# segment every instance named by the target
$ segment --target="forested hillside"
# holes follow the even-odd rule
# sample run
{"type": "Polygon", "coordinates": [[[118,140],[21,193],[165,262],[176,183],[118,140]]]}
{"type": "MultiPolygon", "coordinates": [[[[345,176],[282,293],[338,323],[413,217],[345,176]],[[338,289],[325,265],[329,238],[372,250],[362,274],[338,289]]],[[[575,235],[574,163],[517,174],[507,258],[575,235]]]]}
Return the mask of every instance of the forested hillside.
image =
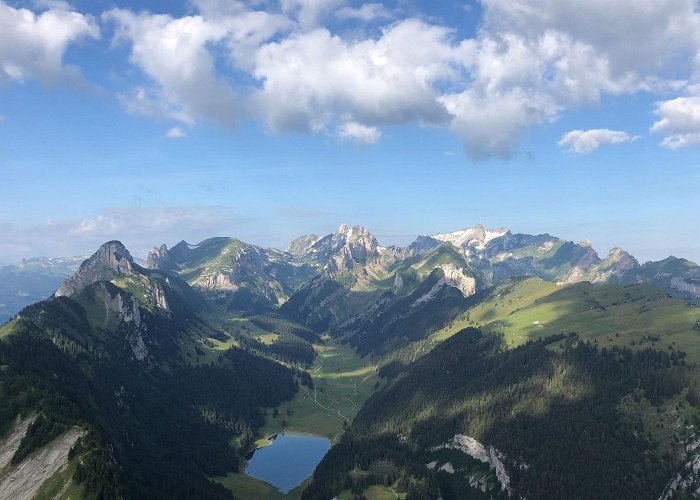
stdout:
{"type": "Polygon", "coordinates": [[[441,490],[444,498],[477,498],[485,488],[489,494],[510,493],[529,498],[658,498],[683,457],[681,452],[700,424],[699,368],[686,365],[681,357],[656,350],[599,349],[572,334],[530,342],[514,349],[507,349],[501,336],[469,328],[445,341],[403,373],[391,386],[369,400],[337,447],[333,448],[316,470],[313,485],[306,490],[303,498],[328,498],[346,489],[362,492],[370,483],[393,485],[410,494],[407,498],[437,498],[441,490]],[[461,459],[461,465],[453,464],[446,470],[458,469],[454,474],[425,466],[441,456],[436,447],[452,442],[455,436],[468,436],[487,447],[493,446],[505,467],[507,481],[478,481],[484,475],[483,464],[461,459]]]}

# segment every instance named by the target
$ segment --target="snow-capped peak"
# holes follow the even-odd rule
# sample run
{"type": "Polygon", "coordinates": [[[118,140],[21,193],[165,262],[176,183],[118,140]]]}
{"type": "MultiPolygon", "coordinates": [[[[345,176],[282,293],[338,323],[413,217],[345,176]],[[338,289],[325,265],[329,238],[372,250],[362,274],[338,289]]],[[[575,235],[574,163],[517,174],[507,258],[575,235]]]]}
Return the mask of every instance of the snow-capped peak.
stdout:
{"type": "Polygon", "coordinates": [[[473,247],[477,249],[483,249],[487,243],[496,238],[506,234],[507,230],[503,228],[497,229],[486,229],[483,225],[479,224],[471,228],[468,228],[458,231],[446,233],[439,233],[430,236],[440,241],[451,243],[458,247],[473,247]]]}

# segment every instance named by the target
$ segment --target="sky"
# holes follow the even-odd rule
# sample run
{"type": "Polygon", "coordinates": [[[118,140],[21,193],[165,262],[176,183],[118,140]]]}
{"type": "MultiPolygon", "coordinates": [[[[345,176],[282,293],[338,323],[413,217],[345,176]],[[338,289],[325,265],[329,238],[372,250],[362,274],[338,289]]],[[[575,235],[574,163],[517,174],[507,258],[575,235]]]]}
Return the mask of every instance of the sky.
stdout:
{"type": "Polygon", "coordinates": [[[589,239],[601,255],[619,245],[643,262],[674,255],[700,261],[700,8],[695,0],[425,0],[396,0],[378,3],[349,0],[212,0],[120,2],[100,0],[0,1],[0,263],[38,256],[88,255],[106,240],[119,239],[138,257],[160,243],[197,242],[212,236],[233,236],[257,245],[281,248],[301,234],[329,234],[342,223],[365,225],[383,245],[411,243],[417,235],[462,229],[477,224],[531,234],[548,233],[574,241],[589,239]]]}

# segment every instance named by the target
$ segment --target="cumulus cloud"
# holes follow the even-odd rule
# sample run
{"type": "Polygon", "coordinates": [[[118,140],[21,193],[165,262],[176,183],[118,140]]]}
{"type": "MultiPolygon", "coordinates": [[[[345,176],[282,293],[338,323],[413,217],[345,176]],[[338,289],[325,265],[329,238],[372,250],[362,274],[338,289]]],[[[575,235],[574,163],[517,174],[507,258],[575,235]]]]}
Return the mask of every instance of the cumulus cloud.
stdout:
{"type": "Polygon", "coordinates": [[[170,128],[165,134],[165,137],[169,139],[183,139],[187,137],[187,134],[179,127],[172,127],[174,128],[170,128]]]}
{"type": "Polygon", "coordinates": [[[55,256],[90,255],[104,242],[114,239],[122,241],[134,255],[144,257],[152,247],[164,243],[173,244],[185,238],[192,242],[198,242],[215,234],[227,235],[234,234],[250,220],[239,216],[230,208],[218,206],[181,207],[123,207],[110,209],[87,219],[62,221],[50,220],[35,226],[19,226],[11,224],[0,224],[0,228],[5,236],[0,243],[0,253],[6,261],[18,261],[22,258],[37,256],[55,256]]]}
{"type": "Polygon", "coordinates": [[[678,62],[678,56],[696,57],[699,39],[697,5],[696,0],[624,0],[612,2],[605,0],[483,0],[485,31],[515,33],[527,40],[538,39],[542,33],[553,32],[565,34],[573,40],[590,47],[608,61],[612,79],[625,78],[630,75],[643,79],[678,62]]]}
{"type": "Polygon", "coordinates": [[[567,147],[570,152],[581,155],[588,154],[594,151],[604,144],[616,144],[633,141],[639,139],[639,136],[632,136],[625,132],[606,129],[593,129],[589,130],[573,130],[564,135],[558,143],[560,147],[567,147]]]}
{"type": "Polygon", "coordinates": [[[661,144],[665,147],[675,150],[700,142],[700,96],[692,96],[688,97],[681,97],[657,103],[656,112],[660,119],[654,123],[651,129],[653,132],[667,134],[661,144]]]}
{"type": "Polygon", "coordinates": [[[354,122],[348,122],[339,127],[338,134],[341,138],[353,140],[359,145],[368,145],[375,144],[381,139],[381,132],[375,127],[370,127],[354,122]]]}
{"type": "MultiPolygon", "coordinates": [[[[130,61],[136,65],[158,84],[155,99],[145,99],[145,91],[137,90],[135,94],[138,99],[126,103],[127,109],[153,117],[154,109],[178,118],[185,123],[191,123],[204,116],[228,128],[234,127],[238,112],[234,89],[225,81],[216,77],[214,61],[206,45],[221,40],[228,34],[224,27],[209,23],[199,16],[191,16],[175,19],[167,15],[136,14],[122,9],[115,9],[105,13],[102,18],[116,25],[115,40],[131,43],[130,61]]],[[[121,101],[127,101],[126,97],[122,96],[121,101]]]]}
{"type": "Polygon", "coordinates": [[[142,70],[154,84],[152,88],[136,87],[129,93],[119,93],[119,99],[126,111],[155,118],[171,118],[190,125],[203,119],[233,129],[243,109],[232,84],[225,78],[217,74],[217,66],[213,46],[227,46],[233,63],[245,67],[248,63],[249,54],[261,43],[289,26],[289,21],[281,16],[257,11],[244,11],[245,7],[238,2],[227,4],[213,1],[199,2],[208,17],[201,15],[174,18],[168,15],[158,15],[142,12],[137,14],[123,9],[113,9],[103,14],[102,19],[116,25],[115,43],[128,43],[131,47],[130,61],[142,70]]]}
{"type": "Polygon", "coordinates": [[[369,127],[385,124],[415,121],[426,123],[444,123],[448,118],[444,108],[438,101],[438,82],[451,79],[456,76],[455,62],[458,51],[447,40],[452,30],[442,27],[432,26],[417,20],[406,20],[390,26],[376,39],[348,41],[322,28],[306,33],[295,34],[281,41],[264,45],[257,53],[253,74],[263,85],[252,97],[258,111],[274,131],[296,130],[318,131],[337,121],[353,121],[369,127]]]}
{"type": "Polygon", "coordinates": [[[97,39],[101,36],[99,28],[94,18],[70,10],[68,4],[51,2],[48,9],[38,14],[24,8],[17,9],[0,0],[0,83],[9,81],[20,82],[35,79],[45,84],[56,84],[62,82],[80,83],[81,77],[78,68],[64,64],[63,57],[69,45],[89,39],[97,39]]]}
{"type": "MultiPolygon", "coordinates": [[[[102,21],[116,26],[114,43],[129,46],[129,59],[148,79],[118,92],[119,101],[127,112],[190,125],[205,120],[232,129],[241,117],[261,118],[272,131],[336,132],[342,137],[359,136],[363,129],[366,143],[380,137],[382,125],[413,123],[447,128],[463,138],[466,153],[475,159],[513,156],[527,131],[574,108],[598,104],[603,96],[632,94],[637,92],[694,94],[688,89],[700,79],[700,18],[695,0],[503,0],[482,0],[481,19],[474,37],[460,38],[455,28],[412,17],[397,20],[381,3],[351,3],[346,0],[188,0],[192,13],[181,17],[115,9],[102,14],[102,21]]],[[[44,79],[70,71],[61,62],[68,44],[100,34],[91,17],[72,12],[62,0],[40,0],[51,8],[41,14],[9,7],[0,0],[0,79],[19,80],[30,77],[44,79]],[[47,29],[43,17],[60,20],[61,29],[47,29]]],[[[688,96],[658,104],[659,119],[652,130],[667,135],[662,144],[675,149],[698,141],[697,130],[675,124],[683,121],[674,107],[691,105],[688,96]]]]}

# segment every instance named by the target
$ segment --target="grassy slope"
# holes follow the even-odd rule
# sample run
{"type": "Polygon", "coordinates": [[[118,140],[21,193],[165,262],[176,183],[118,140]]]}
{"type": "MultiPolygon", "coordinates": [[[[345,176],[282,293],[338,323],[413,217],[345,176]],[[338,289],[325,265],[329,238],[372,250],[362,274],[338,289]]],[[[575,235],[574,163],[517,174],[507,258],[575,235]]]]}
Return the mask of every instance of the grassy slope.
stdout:
{"type": "Polygon", "coordinates": [[[445,340],[468,326],[473,326],[504,318],[521,308],[527,307],[533,302],[559,289],[555,284],[536,278],[529,278],[515,282],[499,285],[489,297],[446,327],[433,334],[430,338],[439,341],[445,340]]]}
{"type": "MultiPolygon", "coordinates": [[[[350,348],[329,340],[324,344],[314,345],[318,355],[310,372],[316,385],[316,402],[314,402],[314,391],[302,387],[293,400],[288,403],[284,403],[278,408],[279,414],[277,418],[272,418],[272,409],[267,409],[268,417],[265,425],[260,431],[263,436],[269,436],[284,429],[282,421],[286,421],[286,430],[294,432],[322,435],[332,439],[336,438],[342,430],[344,419],[338,414],[338,410],[351,421],[357,413],[364,402],[374,391],[374,385],[380,380],[375,371],[376,367],[361,358],[350,348]],[[287,415],[287,409],[291,410],[292,415],[287,415]],[[328,411],[319,405],[333,409],[328,411]]],[[[257,444],[265,444],[265,439],[257,444]]]]}
{"type": "Polygon", "coordinates": [[[72,479],[73,475],[78,464],[78,457],[70,461],[64,469],[60,470],[44,483],[34,499],[39,500],[78,500],[84,498],[84,486],[75,484],[72,479]]]}
{"type": "Polygon", "coordinates": [[[687,306],[684,302],[668,298],[663,291],[648,285],[623,286],[619,285],[591,285],[585,282],[563,287],[535,278],[517,281],[517,283],[498,286],[493,293],[482,302],[449,326],[435,333],[433,339],[442,341],[468,326],[480,326],[486,331],[497,331],[503,333],[509,345],[516,346],[528,341],[563,332],[577,332],[581,338],[597,343],[600,348],[616,346],[634,348],[656,347],[670,352],[671,348],[686,352],[688,361],[700,363],[700,332],[692,328],[700,317],[700,309],[687,306]],[[659,341],[648,340],[657,336],[659,341]]]}
{"type": "Polygon", "coordinates": [[[213,479],[220,483],[228,489],[234,492],[237,498],[255,500],[274,500],[286,498],[285,496],[277,490],[274,486],[246,475],[237,473],[232,473],[224,477],[213,479]]]}
{"type": "Polygon", "coordinates": [[[232,269],[232,263],[238,253],[245,245],[245,244],[235,239],[223,238],[213,238],[204,242],[197,247],[191,249],[187,252],[182,267],[176,271],[181,277],[191,284],[204,275],[209,275],[219,272],[230,272],[232,269]]]}
{"type": "MultiPolygon", "coordinates": [[[[395,491],[385,486],[375,485],[366,489],[362,494],[369,500],[396,500],[397,496],[394,492],[395,491]]],[[[349,490],[345,490],[338,495],[338,500],[352,500],[354,497],[353,493],[349,490]]],[[[399,492],[398,497],[400,499],[405,499],[407,494],[399,492]]]]}
{"type": "Polygon", "coordinates": [[[10,334],[13,330],[16,320],[13,320],[1,326],[0,327],[0,339],[10,334]]]}

